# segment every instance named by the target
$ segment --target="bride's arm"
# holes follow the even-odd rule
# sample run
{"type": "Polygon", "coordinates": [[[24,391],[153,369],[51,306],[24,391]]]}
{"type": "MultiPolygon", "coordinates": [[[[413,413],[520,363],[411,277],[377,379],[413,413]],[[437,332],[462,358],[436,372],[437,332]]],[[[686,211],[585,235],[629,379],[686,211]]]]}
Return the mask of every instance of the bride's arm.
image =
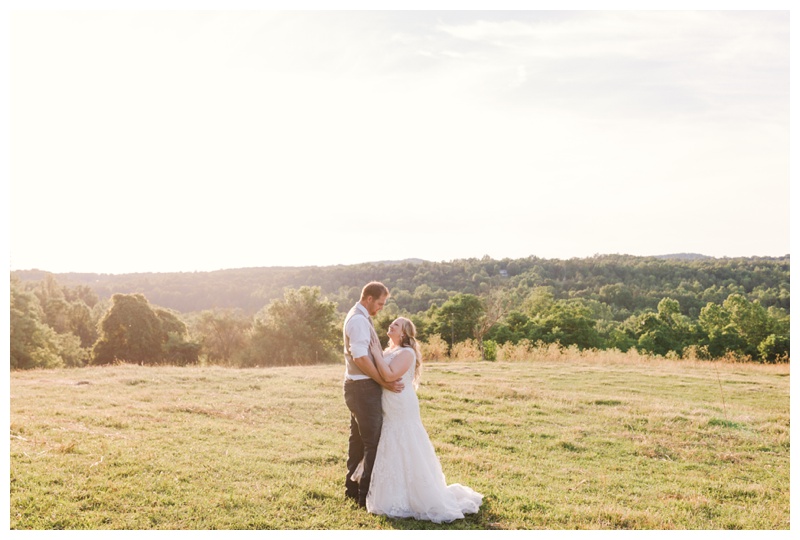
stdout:
{"type": "Polygon", "coordinates": [[[388,380],[383,377],[377,368],[379,364],[386,364],[383,360],[383,352],[378,341],[370,342],[369,349],[369,355],[352,359],[357,367],[365,374],[371,378],[387,390],[397,393],[401,392],[404,388],[404,384],[397,380],[388,380]],[[374,363],[372,358],[375,359],[374,363]]]}
{"type": "Polygon", "coordinates": [[[390,365],[381,357],[376,360],[376,366],[381,376],[385,381],[389,382],[397,380],[401,378],[411,366],[415,359],[414,354],[409,350],[403,349],[396,355],[390,365]]]}
{"type": "Polygon", "coordinates": [[[356,365],[363,373],[377,382],[382,385],[384,382],[380,374],[373,363],[372,359],[368,356],[361,357],[354,357],[353,361],[356,365]]]}

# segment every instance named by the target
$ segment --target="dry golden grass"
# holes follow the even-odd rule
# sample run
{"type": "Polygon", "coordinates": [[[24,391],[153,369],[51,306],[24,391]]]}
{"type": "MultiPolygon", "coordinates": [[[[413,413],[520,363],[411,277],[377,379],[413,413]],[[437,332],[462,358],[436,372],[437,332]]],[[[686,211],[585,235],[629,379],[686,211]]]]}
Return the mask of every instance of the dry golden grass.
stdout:
{"type": "Polygon", "coordinates": [[[444,525],[371,516],[342,499],[342,488],[349,416],[341,395],[341,365],[255,369],[120,366],[11,372],[10,521],[12,529],[720,529],[789,529],[789,366],[659,360],[618,353],[573,353],[548,349],[527,360],[428,362],[419,392],[422,417],[449,481],[469,485],[486,496],[479,514],[444,525]]]}

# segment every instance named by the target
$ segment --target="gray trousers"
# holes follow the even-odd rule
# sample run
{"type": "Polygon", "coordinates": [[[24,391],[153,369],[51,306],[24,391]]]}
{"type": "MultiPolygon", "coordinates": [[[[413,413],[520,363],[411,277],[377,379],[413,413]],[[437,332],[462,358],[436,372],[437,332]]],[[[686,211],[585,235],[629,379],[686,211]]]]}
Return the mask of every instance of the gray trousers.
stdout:
{"type": "Polygon", "coordinates": [[[350,433],[347,466],[347,477],[345,483],[345,492],[346,496],[356,499],[361,505],[365,505],[381,432],[383,419],[382,410],[382,387],[372,379],[362,380],[344,380],[344,399],[351,413],[350,433]],[[365,467],[359,483],[350,479],[363,458],[365,467]]]}

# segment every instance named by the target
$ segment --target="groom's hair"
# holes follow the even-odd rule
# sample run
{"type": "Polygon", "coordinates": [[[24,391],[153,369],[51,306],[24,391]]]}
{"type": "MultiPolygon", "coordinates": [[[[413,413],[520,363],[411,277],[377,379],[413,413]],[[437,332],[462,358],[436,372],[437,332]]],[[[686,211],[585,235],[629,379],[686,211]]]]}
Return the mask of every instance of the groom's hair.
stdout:
{"type": "Polygon", "coordinates": [[[369,283],[362,288],[361,299],[363,300],[369,297],[377,299],[385,295],[389,296],[389,290],[384,284],[380,282],[375,281],[369,283]]]}

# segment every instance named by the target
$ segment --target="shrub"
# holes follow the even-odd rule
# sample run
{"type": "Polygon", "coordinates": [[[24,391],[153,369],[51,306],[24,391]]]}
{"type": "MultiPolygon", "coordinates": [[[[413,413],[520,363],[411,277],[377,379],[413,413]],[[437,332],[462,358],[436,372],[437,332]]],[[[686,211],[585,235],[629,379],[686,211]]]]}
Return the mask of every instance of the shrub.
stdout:
{"type": "Polygon", "coordinates": [[[759,361],[766,363],[789,362],[789,338],[786,336],[780,336],[775,334],[771,334],[758,345],[759,361]]]}
{"type": "Polygon", "coordinates": [[[455,360],[481,360],[481,352],[476,341],[469,338],[468,340],[456,343],[452,348],[450,357],[455,360]]]}
{"type": "Polygon", "coordinates": [[[522,339],[517,343],[507,342],[502,344],[498,348],[497,356],[499,360],[508,361],[524,361],[530,358],[531,354],[532,344],[528,339],[522,339]]]}
{"type": "Polygon", "coordinates": [[[484,359],[488,361],[493,361],[497,360],[497,343],[491,340],[486,340],[483,342],[484,352],[484,359]]]}
{"type": "Polygon", "coordinates": [[[428,337],[427,341],[420,341],[420,347],[423,359],[423,361],[440,361],[448,358],[447,350],[448,348],[447,343],[438,334],[434,334],[428,337]]]}

